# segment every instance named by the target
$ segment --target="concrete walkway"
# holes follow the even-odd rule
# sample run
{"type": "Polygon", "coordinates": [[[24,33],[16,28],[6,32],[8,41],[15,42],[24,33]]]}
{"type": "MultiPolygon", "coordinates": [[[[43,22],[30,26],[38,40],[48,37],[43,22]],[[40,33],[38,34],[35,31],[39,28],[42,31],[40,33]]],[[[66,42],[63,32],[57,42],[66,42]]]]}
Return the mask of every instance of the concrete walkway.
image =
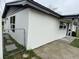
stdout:
{"type": "Polygon", "coordinates": [[[73,40],[77,38],[78,37],[73,37],[67,36],[61,39],[62,40],[63,40],[67,42],[67,43],[71,43],[73,40]]]}
{"type": "Polygon", "coordinates": [[[58,40],[54,41],[45,45],[34,50],[35,53],[43,59],[79,59],[79,48],[74,47],[69,45],[67,41],[63,40],[58,40]]]}

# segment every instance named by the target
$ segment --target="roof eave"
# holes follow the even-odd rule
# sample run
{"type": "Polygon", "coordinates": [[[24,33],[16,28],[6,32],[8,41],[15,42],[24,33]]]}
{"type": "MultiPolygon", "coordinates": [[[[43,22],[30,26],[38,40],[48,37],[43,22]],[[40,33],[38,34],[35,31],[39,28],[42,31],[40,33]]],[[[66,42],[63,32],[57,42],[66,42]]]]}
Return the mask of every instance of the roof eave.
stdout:
{"type": "MultiPolygon", "coordinates": [[[[28,0],[26,1],[27,2],[26,5],[29,5],[40,10],[40,11],[46,12],[46,13],[55,16],[55,17],[60,18],[61,16],[61,15],[49,9],[47,7],[40,5],[40,4],[34,1],[28,0]],[[49,11],[47,12],[47,11],[49,11]],[[38,8],[37,7],[38,7],[38,8]]],[[[3,12],[2,18],[5,18],[6,17],[6,14],[9,8],[7,7],[16,6],[16,5],[9,5],[10,3],[8,3],[5,5],[4,12],[3,12]]],[[[21,4],[22,6],[25,6],[21,4]]],[[[12,2],[11,2],[12,3],[12,2]]]]}

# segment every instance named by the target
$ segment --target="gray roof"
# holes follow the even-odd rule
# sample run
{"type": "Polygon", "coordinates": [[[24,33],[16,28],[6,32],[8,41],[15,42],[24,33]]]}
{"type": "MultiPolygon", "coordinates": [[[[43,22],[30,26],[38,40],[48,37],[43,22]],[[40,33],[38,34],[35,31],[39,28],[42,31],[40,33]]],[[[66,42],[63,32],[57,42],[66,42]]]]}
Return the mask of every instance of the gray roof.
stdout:
{"type": "Polygon", "coordinates": [[[42,5],[32,0],[24,0],[20,1],[16,1],[8,3],[5,4],[4,12],[3,13],[2,18],[5,18],[8,11],[10,7],[15,6],[19,7],[18,6],[20,7],[21,5],[21,7],[32,8],[47,14],[50,15],[51,15],[57,18],[66,18],[70,17],[71,18],[78,17],[79,15],[66,15],[64,16],[57,13],[42,5]]]}

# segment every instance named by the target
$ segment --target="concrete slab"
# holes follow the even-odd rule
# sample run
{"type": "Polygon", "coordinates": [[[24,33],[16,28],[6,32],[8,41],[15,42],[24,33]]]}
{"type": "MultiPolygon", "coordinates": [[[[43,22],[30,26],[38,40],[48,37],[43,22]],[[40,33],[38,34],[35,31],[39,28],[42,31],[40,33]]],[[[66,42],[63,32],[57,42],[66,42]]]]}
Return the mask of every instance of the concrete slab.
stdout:
{"type": "Polygon", "coordinates": [[[43,59],[79,59],[79,48],[74,47],[69,45],[68,42],[67,42],[63,40],[57,40],[55,41],[54,41],[45,45],[40,47],[36,49],[34,49],[34,52],[43,59]]]}
{"type": "Polygon", "coordinates": [[[10,45],[6,45],[6,49],[7,51],[11,51],[16,49],[18,48],[14,45],[16,44],[12,44],[10,45]]]}
{"type": "Polygon", "coordinates": [[[60,39],[66,41],[69,43],[71,43],[74,39],[78,38],[76,37],[67,36],[63,38],[60,39]]]}
{"type": "Polygon", "coordinates": [[[7,43],[13,43],[13,41],[9,39],[7,39],[7,43]]]}

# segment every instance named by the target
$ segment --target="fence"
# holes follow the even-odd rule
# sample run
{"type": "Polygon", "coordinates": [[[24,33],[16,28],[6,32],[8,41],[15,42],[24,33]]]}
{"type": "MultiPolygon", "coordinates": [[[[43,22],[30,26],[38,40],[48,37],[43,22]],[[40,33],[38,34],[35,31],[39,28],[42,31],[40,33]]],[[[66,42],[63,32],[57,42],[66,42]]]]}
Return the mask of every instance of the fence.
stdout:
{"type": "Polygon", "coordinates": [[[18,29],[13,29],[16,31],[14,31],[11,29],[7,29],[3,30],[3,33],[7,33],[11,35],[18,43],[26,47],[26,34],[25,29],[20,28],[18,29]]]}
{"type": "MultiPolygon", "coordinates": [[[[23,46],[26,47],[26,34],[25,29],[20,28],[18,29],[7,29],[3,30],[3,36],[5,34],[9,34],[13,39],[23,46]]],[[[17,59],[23,59],[22,56],[24,48],[23,50],[22,48],[22,50],[18,52],[16,50],[16,53],[13,53],[7,56],[5,57],[7,58],[3,57],[6,59],[12,59],[10,58],[17,59]]],[[[4,40],[3,43],[4,45],[4,40]]]]}

